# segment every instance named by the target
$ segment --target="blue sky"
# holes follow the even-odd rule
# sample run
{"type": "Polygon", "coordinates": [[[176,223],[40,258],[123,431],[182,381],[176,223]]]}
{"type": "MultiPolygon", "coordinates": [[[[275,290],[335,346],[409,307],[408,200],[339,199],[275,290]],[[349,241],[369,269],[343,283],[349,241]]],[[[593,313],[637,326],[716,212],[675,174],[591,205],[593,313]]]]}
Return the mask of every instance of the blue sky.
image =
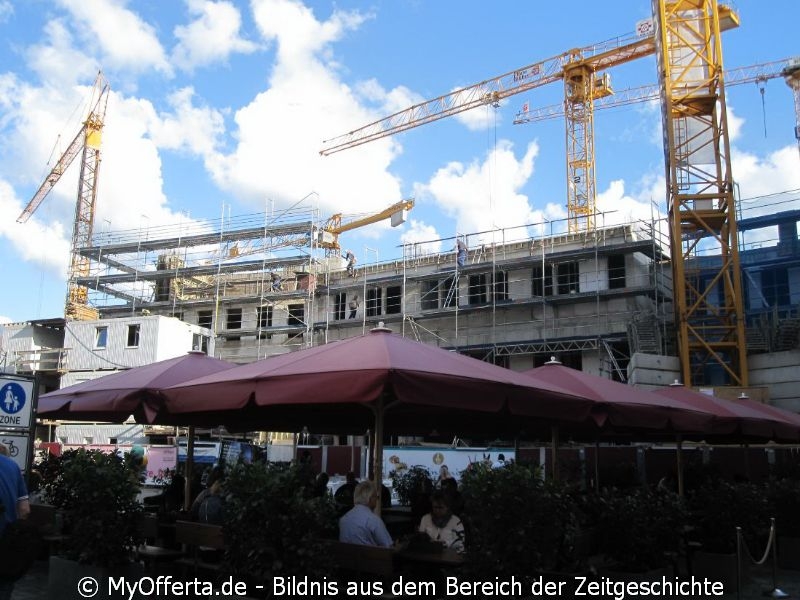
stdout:
{"type": "MultiPolygon", "coordinates": [[[[512,119],[526,101],[533,108],[561,102],[563,91],[558,83],[509,98],[497,109],[483,108],[327,157],[318,156],[324,141],[413,104],[565,52],[632,32],[636,22],[650,16],[650,0],[577,1],[562,9],[556,3],[464,0],[309,1],[105,0],[0,0],[0,274],[5,288],[0,300],[0,322],[62,316],[79,160],[75,162],[27,224],[16,224],[17,216],[79,128],[96,72],[101,68],[111,85],[103,148],[95,229],[125,230],[219,217],[224,203],[232,215],[258,212],[269,202],[279,209],[307,196],[320,215],[373,213],[405,197],[417,198],[406,225],[392,230],[385,223],[344,234],[341,241],[365,262],[374,258],[365,248],[377,248],[381,260],[400,257],[399,244],[565,217],[565,137],[563,120],[515,126],[512,119]]],[[[595,124],[598,208],[608,212],[606,223],[651,216],[651,202],[664,205],[663,160],[658,106],[640,104],[597,113],[595,124]]],[[[791,91],[780,78],[767,82],[763,99],[755,83],[727,89],[734,175],[744,198],[800,189],[800,161],[793,131],[795,120],[791,91]]],[[[726,69],[800,56],[796,32],[800,6],[797,0],[736,0],[742,26],[722,37],[726,69]]],[[[656,82],[655,58],[649,57],[614,69],[610,75],[617,90],[656,82]]]]}

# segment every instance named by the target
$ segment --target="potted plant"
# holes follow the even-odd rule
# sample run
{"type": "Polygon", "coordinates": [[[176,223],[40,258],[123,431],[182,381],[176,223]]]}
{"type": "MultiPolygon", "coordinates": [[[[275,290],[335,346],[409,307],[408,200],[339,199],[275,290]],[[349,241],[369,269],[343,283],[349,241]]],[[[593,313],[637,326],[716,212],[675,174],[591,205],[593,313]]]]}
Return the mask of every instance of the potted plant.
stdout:
{"type": "MultiPolygon", "coordinates": [[[[731,482],[723,480],[715,480],[697,489],[690,497],[690,510],[691,540],[699,545],[699,549],[693,552],[692,562],[694,574],[722,582],[729,590],[736,584],[737,570],[737,527],[741,528],[744,543],[754,552],[765,545],[770,524],[767,498],[762,488],[747,482],[731,482]]],[[[745,570],[748,565],[745,559],[741,564],[745,570]]]]}
{"type": "Polygon", "coordinates": [[[576,508],[568,488],[560,484],[543,481],[536,467],[514,463],[501,469],[495,469],[482,465],[475,465],[462,474],[461,488],[464,504],[462,518],[466,532],[466,554],[467,564],[473,577],[529,577],[535,573],[547,573],[571,571],[575,566],[573,549],[578,525],[576,508]]]}
{"type": "Polygon", "coordinates": [[[331,572],[331,563],[326,540],[334,537],[337,530],[336,506],[330,495],[318,497],[307,494],[305,475],[298,466],[274,463],[269,465],[257,464],[241,464],[234,467],[226,479],[225,492],[225,518],[223,528],[226,545],[224,564],[227,572],[257,584],[264,584],[275,576],[307,576],[312,579],[320,580],[331,572]]]}
{"type": "Polygon", "coordinates": [[[617,580],[630,574],[633,579],[650,579],[673,575],[675,560],[681,550],[683,533],[687,520],[687,514],[681,499],[671,491],[640,487],[633,490],[620,491],[612,490],[603,497],[600,524],[600,550],[607,562],[604,571],[613,572],[617,580]]]}
{"type": "Polygon", "coordinates": [[[423,515],[430,512],[430,496],[434,487],[434,480],[429,470],[425,466],[416,465],[407,469],[395,470],[390,473],[393,488],[401,505],[411,506],[411,514],[413,522],[419,522],[423,515]]]}
{"type": "Polygon", "coordinates": [[[135,570],[133,563],[135,548],[140,544],[139,521],[142,507],[137,498],[140,490],[141,463],[131,458],[95,450],[78,449],[64,452],[60,457],[49,457],[43,468],[43,497],[58,510],[61,517],[63,539],[58,548],[58,556],[50,557],[49,588],[51,597],[65,598],[77,593],[76,581],[88,575],[106,579],[113,574],[128,574],[135,570]]]}

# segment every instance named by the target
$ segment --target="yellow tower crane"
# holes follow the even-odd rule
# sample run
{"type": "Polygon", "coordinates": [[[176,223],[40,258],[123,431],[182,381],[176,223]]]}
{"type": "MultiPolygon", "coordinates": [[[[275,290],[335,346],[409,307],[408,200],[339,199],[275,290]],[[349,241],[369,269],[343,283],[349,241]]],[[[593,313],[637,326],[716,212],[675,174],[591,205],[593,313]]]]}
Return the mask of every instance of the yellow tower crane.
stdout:
{"type": "Polygon", "coordinates": [[[405,213],[413,208],[415,199],[405,199],[390,206],[374,214],[343,222],[344,214],[338,213],[331,216],[321,228],[318,241],[318,246],[324,248],[328,253],[339,254],[341,250],[338,239],[339,234],[389,218],[392,218],[392,226],[401,225],[405,220],[405,213]]]}
{"type": "MultiPolygon", "coordinates": [[[[710,370],[717,370],[729,384],[746,386],[748,382],[744,328],[744,315],[722,66],[721,31],[739,26],[738,14],[716,0],[652,0],[653,21],[637,24],[639,37],[619,38],[606,43],[574,50],[416,105],[338,137],[324,141],[321,154],[326,155],[487,104],[495,105],[502,99],[559,80],[564,80],[567,127],[567,186],[569,230],[592,229],[595,210],[593,136],[593,105],[596,98],[610,95],[603,69],[654,53],[657,57],[664,137],[668,204],[678,349],[685,384],[706,382],[710,370]]],[[[795,92],[794,70],[786,75],[795,92]]]]}
{"type": "Polygon", "coordinates": [[[795,111],[795,137],[798,143],[798,149],[800,152],[800,58],[794,58],[784,69],[782,73],[788,86],[792,89],[794,99],[795,111]]]}
{"type": "Polygon", "coordinates": [[[748,386],[744,307],[737,231],[734,180],[732,175],[721,40],[722,28],[716,0],[654,0],[657,53],[666,165],[667,199],[673,279],[673,294],[678,342],[678,352],[684,385],[706,384],[715,370],[730,386],[748,386]]]}
{"type": "MultiPolygon", "coordinates": [[[[784,77],[791,87],[792,72],[796,73],[798,92],[800,94],[800,58],[794,57],[747,66],[729,69],[724,72],[724,80],[727,87],[752,83],[760,84],[775,78],[784,77]]],[[[616,108],[642,102],[655,101],[659,100],[659,84],[650,84],[642,86],[620,90],[614,90],[613,94],[597,99],[594,104],[594,111],[616,108]]],[[[564,117],[564,103],[531,108],[529,105],[515,115],[514,124],[528,124],[546,120],[564,117]]],[[[800,102],[796,102],[796,119],[800,125],[800,102]]]]}
{"type": "MultiPolygon", "coordinates": [[[[328,155],[478,107],[489,104],[496,105],[505,98],[561,80],[564,84],[567,150],[566,155],[566,178],[568,226],[570,232],[593,229],[596,208],[593,109],[594,101],[613,93],[608,74],[604,70],[656,52],[652,21],[643,21],[637,25],[635,33],[590,46],[570,50],[564,53],[415,105],[345,134],[324,141],[321,155],[328,155]]],[[[724,28],[738,27],[738,19],[731,17],[732,12],[727,6],[719,6],[720,18],[724,28]]]]}
{"type": "Polygon", "coordinates": [[[80,255],[79,249],[91,245],[95,211],[100,160],[101,133],[103,128],[110,86],[99,72],[94,84],[90,111],[80,129],[66,150],[61,156],[16,221],[24,224],[36,210],[72,163],[78,154],[82,154],[71,245],[70,264],[68,274],[68,288],[65,306],[65,318],[76,320],[84,320],[96,318],[98,313],[88,306],[88,289],[77,285],[78,278],[88,276],[90,269],[89,258],[80,255]]]}

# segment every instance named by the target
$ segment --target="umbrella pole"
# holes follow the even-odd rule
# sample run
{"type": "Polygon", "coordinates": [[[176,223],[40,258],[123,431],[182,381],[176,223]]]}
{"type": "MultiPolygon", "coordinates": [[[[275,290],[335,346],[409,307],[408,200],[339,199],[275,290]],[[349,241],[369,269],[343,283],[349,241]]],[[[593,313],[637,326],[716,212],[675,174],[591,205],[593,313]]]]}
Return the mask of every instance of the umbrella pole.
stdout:
{"type": "Polygon", "coordinates": [[[184,502],[184,511],[189,512],[193,500],[192,495],[193,467],[194,444],[195,430],[194,426],[190,425],[187,430],[187,451],[185,467],[185,479],[184,502]]]}
{"type": "Polygon", "coordinates": [[[600,491],[600,476],[599,461],[600,445],[599,441],[596,441],[595,444],[594,463],[595,479],[595,490],[598,494],[600,491]]]}
{"type": "Polygon", "coordinates": [[[551,463],[552,478],[554,482],[558,480],[559,476],[558,471],[558,458],[557,456],[559,444],[559,428],[556,426],[552,426],[551,433],[552,447],[551,452],[552,456],[551,463]]]}
{"type": "Polygon", "coordinates": [[[684,485],[682,451],[682,437],[679,433],[676,438],[676,457],[677,465],[676,463],[677,477],[677,489],[679,497],[684,497],[684,485]]]}
{"type": "Polygon", "coordinates": [[[384,398],[382,393],[377,400],[375,414],[375,426],[373,452],[373,469],[374,477],[378,499],[375,509],[377,515],[381,514],[382,501],[381,497],[383,476],[382,469],[384,418],[384,398]]]}

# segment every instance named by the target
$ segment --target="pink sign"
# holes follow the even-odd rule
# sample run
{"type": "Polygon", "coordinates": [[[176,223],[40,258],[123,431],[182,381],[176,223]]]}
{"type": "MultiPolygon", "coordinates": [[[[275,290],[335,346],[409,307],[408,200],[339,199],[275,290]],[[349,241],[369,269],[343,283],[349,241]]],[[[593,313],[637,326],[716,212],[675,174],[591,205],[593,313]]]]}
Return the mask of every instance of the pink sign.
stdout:
{"type": "Polygon", "coordinates": [[[177,448],[174,446],[150,446],[147,452],[147,458],[146,465],[147,477],[145,483],[150,484],[158,483],[168,475],[168,472],[174,472],[177,464],[177,448]]]}

